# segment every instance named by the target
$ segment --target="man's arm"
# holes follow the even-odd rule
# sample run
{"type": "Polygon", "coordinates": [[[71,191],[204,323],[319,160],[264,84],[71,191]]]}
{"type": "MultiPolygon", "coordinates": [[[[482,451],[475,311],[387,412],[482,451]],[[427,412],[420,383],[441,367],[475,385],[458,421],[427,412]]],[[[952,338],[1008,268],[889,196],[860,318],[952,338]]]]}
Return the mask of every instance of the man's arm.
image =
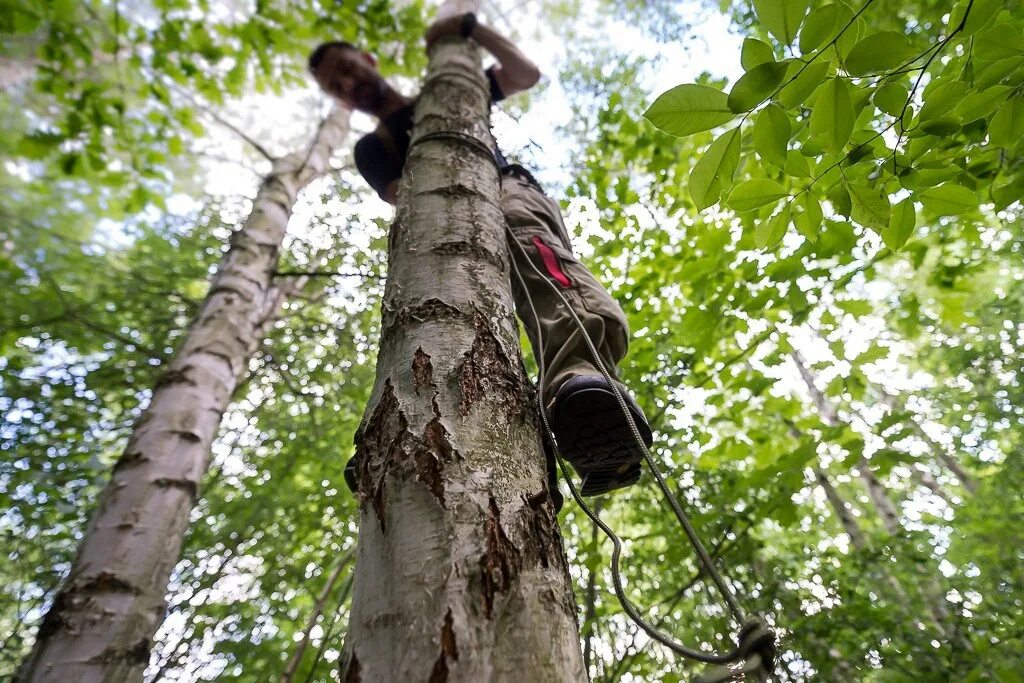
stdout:
{"type": "MultiPolygon", "coordinates": [[[[509,96],[529,89],[539,81],[541,74],[537,66],[528,58],[507,38],[491,28],[481,24],[475,24],[469,36],[498,60],[498,65],[493,68],[494,77],[503,94],[509,96]]],[[[447,35],[462,35],[463,15],[436,21],[426,32],[427,49],[438,39],[447,35]]]]}

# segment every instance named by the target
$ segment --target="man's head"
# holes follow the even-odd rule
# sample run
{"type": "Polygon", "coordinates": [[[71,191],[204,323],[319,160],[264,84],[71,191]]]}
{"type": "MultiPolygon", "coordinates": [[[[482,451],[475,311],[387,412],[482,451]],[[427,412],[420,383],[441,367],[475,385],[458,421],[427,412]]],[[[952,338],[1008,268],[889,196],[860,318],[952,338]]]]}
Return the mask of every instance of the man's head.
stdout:
{"type": "Polygon", "coordinates": [[[374,113],[382,103],[388,88],[387,83],[376,69],[376,61],[373,56],[349,43],[341,41],[324,42],[312,51],[309,58],[309,70],[322,90],[336,98],[349,107],[369,113],[374,113]]]}

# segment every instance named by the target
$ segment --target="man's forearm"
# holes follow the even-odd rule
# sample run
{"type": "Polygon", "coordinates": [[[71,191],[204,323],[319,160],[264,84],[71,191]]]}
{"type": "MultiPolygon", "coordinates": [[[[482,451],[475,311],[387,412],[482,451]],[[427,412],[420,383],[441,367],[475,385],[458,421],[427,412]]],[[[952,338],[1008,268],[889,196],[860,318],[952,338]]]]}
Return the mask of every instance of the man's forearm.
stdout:
{"type": "Polygon", "coordinates": [[[541,74],[539,68],[528,58],[509,39],[487,26],[477,23],[471,34],[472,39],[496,58],[501,68],[496,70],[495,75],[505,95],[509,95],[528,89],[538,82],[541,74]]]}

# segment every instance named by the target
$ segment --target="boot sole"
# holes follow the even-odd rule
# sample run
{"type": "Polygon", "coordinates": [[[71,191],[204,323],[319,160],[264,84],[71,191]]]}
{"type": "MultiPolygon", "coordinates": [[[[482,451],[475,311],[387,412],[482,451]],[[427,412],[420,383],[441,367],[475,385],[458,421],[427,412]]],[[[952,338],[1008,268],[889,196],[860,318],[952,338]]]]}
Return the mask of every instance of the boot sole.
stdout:
{"type": "MultiPolygon", "coordinates": [[[[551,425],[562,453],[583,480],[581,494],[585,496],[598,495],[629,486],[638,481],[643,454],[614,394],[610,389],[592,387],[575,391],[557,401],[551,416],[551,425]]],[[[652,434],[643,416],[630,406],[630,413],[645,444],[651,446],[652,434]]]]}

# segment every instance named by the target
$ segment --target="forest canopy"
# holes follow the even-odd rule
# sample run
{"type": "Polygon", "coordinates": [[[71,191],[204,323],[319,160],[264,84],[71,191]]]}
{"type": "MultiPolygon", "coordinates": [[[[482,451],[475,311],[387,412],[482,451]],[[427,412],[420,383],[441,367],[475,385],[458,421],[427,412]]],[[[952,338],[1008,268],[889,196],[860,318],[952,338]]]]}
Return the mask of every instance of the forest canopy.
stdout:
{"type": "MultiPolygon", "coordinates": [[[[493,107],[492,124],[501,148],[531,170],[561,206],[574,248],[628,314],[631,347],[620,373],[652,424],[655,457],[731,588],[778,634],[778,681],[1024,681],[1024,377],[1024,5],[1014,0],[493,1],[482,4],[478,20],[510,36],[545,72],[540,86],[493,107]]],[[[306,58],[321,40],[344,40],[373,52],[382,74],[411,96],[428,66],[423,37],[438,7],[422,0],[383,2],[149,0],[145,2],[3,0],[0,16],[0,214],[0,451],[0,678],[13,677],[26,659],[73,563],[94,512],[151,400],[218,289],[215,277],[272,190],[292,200],[267,281],[257,341],[243,356],[188,516],[153,643],[144,649],[145,681],[340,681],[361,512],[343,473],[374,384],[392,213],[354,168],[352,145],[376,124],[362,114],[342,117],[308,74],[306,58]]],[[[625,591],[650,622],[695,649],[724,650],[737,629],[646,470],[635,487],[591,501],[623,540],[625,591]]],[[[703,670],[646,637],[625,615],[612,592],[611,547],[560,483],[567,500],[558,517],[574,591],[584,665],[594,681],[682,681],[703,670]]]]}

